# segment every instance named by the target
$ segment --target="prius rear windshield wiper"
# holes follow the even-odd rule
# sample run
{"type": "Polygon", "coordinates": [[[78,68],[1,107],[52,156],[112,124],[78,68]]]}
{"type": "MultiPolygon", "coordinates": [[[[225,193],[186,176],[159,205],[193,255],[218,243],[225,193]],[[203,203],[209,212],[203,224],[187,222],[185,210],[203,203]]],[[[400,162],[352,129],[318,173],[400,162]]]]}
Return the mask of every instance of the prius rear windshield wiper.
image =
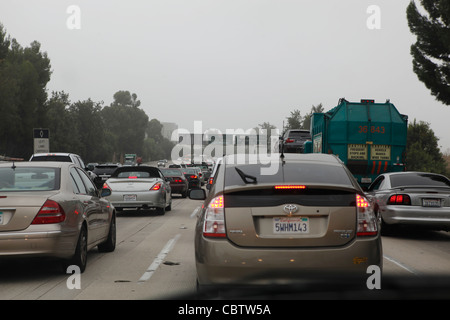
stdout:
{"type": "Polygon", "coordinates": [[[257,183],[257,178],[253,176],[249,175],[245,173],[241,170],[239,168],[235,167],[235,169],[241,178],[246,184],[251,183],[257,183]]]}

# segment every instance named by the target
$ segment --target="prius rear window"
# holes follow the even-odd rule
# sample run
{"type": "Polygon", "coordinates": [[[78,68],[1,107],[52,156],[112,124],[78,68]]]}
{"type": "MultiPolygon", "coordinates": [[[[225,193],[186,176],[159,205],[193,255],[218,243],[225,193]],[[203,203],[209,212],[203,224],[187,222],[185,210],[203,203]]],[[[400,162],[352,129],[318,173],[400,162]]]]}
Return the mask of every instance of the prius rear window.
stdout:
{"type": "MultiPolygon", "coordinates": [[[[265,175],[261,173],[261,165],[251,164],[231,166],[226,166],[225,179],[225,186],[238,185],[245,185],[244,180],[235,168],[237,168],[243,173],[248,176],[255,177],[257,183],[289,183],[304,184],[313,183],[339,185],[352,185],[352,181],[343,166],[339,165],[328,165],[316,163],[287,163],[284,165],[279,165],[274,174],[265,175]]],[[[251,182],[254,180],[248,177],[247,181],[251,182]]]]}

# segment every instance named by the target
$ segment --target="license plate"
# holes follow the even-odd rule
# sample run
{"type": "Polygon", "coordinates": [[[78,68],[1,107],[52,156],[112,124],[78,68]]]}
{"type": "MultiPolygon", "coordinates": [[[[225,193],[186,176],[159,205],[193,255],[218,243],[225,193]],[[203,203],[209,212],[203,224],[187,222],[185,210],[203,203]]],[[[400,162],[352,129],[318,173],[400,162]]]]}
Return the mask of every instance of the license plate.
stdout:
{"type": "Polygon", "coordinates": [[[124,201],[135,201],[137,200],[137,196],[135,194],[132,194],[128,195],[124,195],[123,197],[124,201]]]}
{"type": "Polygon", "coordinates": [[[273,230],[274,234],[302,234],[309,233],[309,219],[306,217],[277,217],[273,219],[273,230]]]}
{"type": "Polygon", "coordinates": [[[427,207],[441,207],[441,200],[439,199],[422,199],[422,206],[427,207]]]}

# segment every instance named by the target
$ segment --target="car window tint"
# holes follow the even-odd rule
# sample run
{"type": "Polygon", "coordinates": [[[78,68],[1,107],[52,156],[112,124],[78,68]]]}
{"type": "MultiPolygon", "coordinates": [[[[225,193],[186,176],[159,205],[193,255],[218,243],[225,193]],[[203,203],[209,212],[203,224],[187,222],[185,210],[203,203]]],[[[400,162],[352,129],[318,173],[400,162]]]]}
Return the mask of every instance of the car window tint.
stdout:
{"type": "Polygon", "coordinates": [[[75,194],[79,194],[80,192],[80,191],[73,175],[71,171],[70,175],[72,187],[75,194]]]}
{"type": "Polygon", "coordinates": [[[148,172],[141,172],[125,171],[127,172],[122,172],[117,175],[118,178],[150,178],[150,173],[148,172]]]}
{"type": "Polygon", "coordinates": [[[407,186],[429,186],[446,187],[450,187],[450,181],[446,177],[438,175],[426,173],[407,173],[405,174],[395,174],[390,176],[391,184],[392,187],[407,186]]]}
{"type": "MultiPolygon", "coordinates": [[[[77,170],[73,167],[70,169],[70,173],[76,184],[78,190],[78,194],[88,194],[88,193],[84,184],[77,170]]],[[[74,192],[77,193],[77,192],[74,188],[74,192]]]]}
{"type": "Polygon", "coordinates": [[[60,183],[60,169],[56,168],[34,167],[28,167],[24,168],[18,167],[13,168],[11,167],[0,168],[0,190],[3,192],[14,191],[42,191],[55,190],[59,189],[60,183]]]}
{"type": "Polygon", "coordinates": [[[163,170],[163,174],[166,175],[180,175],[182,174],[180,170],[163,170]]]}
{"type": "Polygon", "coordinates": [[[295,137],[302,138],[309,137],[310,135],[310,134],[306,132],[292,131],[289,133],[289,137],[295,137]]]}
{"type": "Polygon", "coordinates": [[[321,188],[316,189],[308,187],[304,189],[287,189],[279,190],[272,188],[257,189],[228,193],[224,197],[225,207],[258,207],[277,206],[289,203],[295,203],[304,206],[339,206],[343,207],[348,206],[356,206],[356,201],[355,192],[351,192],[347,191],[321,188]]]}
{"type": "Polygon", "coordinates": [[[48,161],[65,162],[72,162],[69,156],[65,156],[47,155],[44,155],[40,156],[33,156],[31,159],[31,161],[48,161]]]}
{"type": "Polygon", "coordinates": [[[86,195],[87,194],[93,196],[97,196],[96,188],[85,172],[77,168],[77,172],[78,171],[81,178],[82,179],[87,191],[86,195]]]}
{"type": "MultiPolygon", "coordinates": [[[[287,163],[283,166],[279,166],[275,174],[261,175],[261,166],[256,164],[244,165],[237,165],[235,166],[246,174],[256,177],[258,183],[299,183],[303,184],[314,183],[328,184],[347,185],[352,185],[351,179],[345,170],[341,165],[326,165],[315,163],[287,163]]],[[[245,183],[233,166],[227,166],[225,176],[225,185],[244,185],[245,183]]]]}
{"type": "Polygon", "coordinates": [[[384,176],[382,176],[378,178],[372,183],[373,184],[369,186],[368,191],[375,191],[379,190],[379,189],[381,185],[384,180],[384,176]]]}

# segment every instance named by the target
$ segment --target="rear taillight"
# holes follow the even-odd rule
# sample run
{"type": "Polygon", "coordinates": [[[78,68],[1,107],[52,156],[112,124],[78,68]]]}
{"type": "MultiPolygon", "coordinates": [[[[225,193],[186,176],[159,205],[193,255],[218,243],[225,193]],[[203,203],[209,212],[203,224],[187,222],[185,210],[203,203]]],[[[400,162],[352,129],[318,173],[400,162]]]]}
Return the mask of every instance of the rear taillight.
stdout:
{"type": "Polygon", "coordinates": [[[155,184],[150,190],[156,191],[161,189],[161,183],[159,182],[155,184]]]}
{"type": "Polygon", "coordinates": [[[357,218],[357,236],[372,236],[377,235],[378,229],[376,217],[371,205],[365,197],[358,194],[356,196],[357,218]]]}
{"type": "Polygon", "coordinates": [[[208,181],[208,184],[211,185],[213,184],[213,177],[210,177],[208,181]]]}
{"type": "Polygon", "coordinates": [[[197,176],[195,175],[191,175],[190,178],[193,179],[197,179],[197,176]]]}
{"type": "Polygon", "coordinates": [[[104,189],[110,189],[111,191],[111,189],[107,183],[105,182],[102,187],[104,189]]]}
{"type": "Polygon", "coordinates": [[[292,143],[296,140],[289,138],[285,140],[285,143],[292,143]]]}
{"type": "Polygon", "coordinates": [[[65,213],[62,207],[56,202],[52,200],[47,200],[41,208],[31,224],[46,224],[59,223],[65,221],[65,213]]]}
{"type": "Polygon", "coordinates": [[[217,196],[211,200],[206,209],[204,220],[203,229],[203,235],[206,237],[222,237],[220,238],[226,237],[226,232],[224,216],[224,203],[223,196],[217,196]]]}
{"type": "Polygon", "coordinates": [[[389,197],[387,204],[390,205],[411,205],[411,200],[409,196],[410,195],[397,194],[389,197]]]}

